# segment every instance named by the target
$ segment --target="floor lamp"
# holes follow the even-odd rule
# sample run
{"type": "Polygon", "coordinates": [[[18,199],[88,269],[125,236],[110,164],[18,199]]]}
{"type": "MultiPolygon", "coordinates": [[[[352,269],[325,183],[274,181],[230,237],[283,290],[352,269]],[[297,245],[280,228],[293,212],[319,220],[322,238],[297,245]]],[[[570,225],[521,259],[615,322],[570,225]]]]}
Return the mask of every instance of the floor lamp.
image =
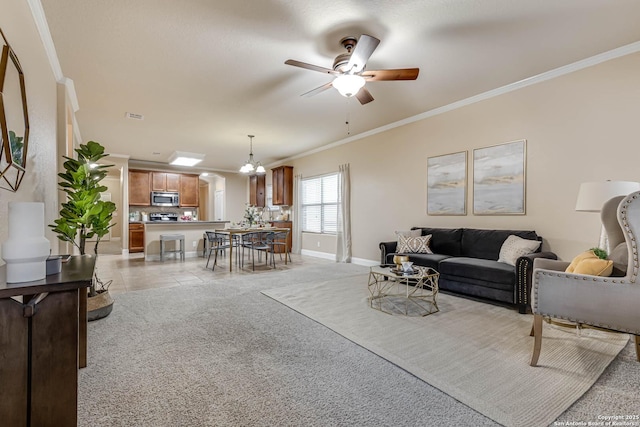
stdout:
{"type": "MultiPolygon", "coordinates": [[[[575,210],[586,212],[600,212],[604,203],[614,197],[619,196],[625,196],[635,191],[640,190],[640,182],[624,181],[603,181],[601,182],[586,182],[581,184],[579,190],[575,210]]],[[[598,247],[604,249],[609,253],[608,243],[606,233],[603,226],[601,225],[600,241],[598,247]]]]}

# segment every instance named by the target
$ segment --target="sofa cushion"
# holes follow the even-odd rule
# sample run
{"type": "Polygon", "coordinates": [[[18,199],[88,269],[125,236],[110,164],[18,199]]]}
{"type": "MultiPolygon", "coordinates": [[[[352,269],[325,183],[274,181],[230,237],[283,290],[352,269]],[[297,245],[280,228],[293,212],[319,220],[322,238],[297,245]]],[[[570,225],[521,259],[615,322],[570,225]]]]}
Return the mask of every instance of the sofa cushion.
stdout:
{"type": "Polygon", "coordinates": [[[423,236],[431,234],[430,247],[433,253],[454,256],[461,256],[461,243],[462,229],[460,228],[456,229],[415,227],[411,229],[420,229],[423,236]]]}
{"type": "Polygon", "coordinates": [[[439,262],[446,259],[451,257],[447,255],[437,254],[408,254],[410,261],[416,265],[426,267],[430,267],[438,271],[439,262]]]}
{"type": "Polygon", "coordinates": [[[510,234],[529,240],[540,240],[535,231],[511,230],[497,230],[469,229],[465,228],[462,232],[461,247],[461,255],[465,257],[474,258],[478,258],[497,261],[503,244],[510,234]]]}
{"type": "Polygon", "coordinates": [[[429,247],[429,242],[431,238],[431,235],[415,237],[406,236],[398,235],[397,253],[433,253],[429,247]]]}
{"type": "Polygon", "coordinates": [[[476,258],[458,257],[443,259],[439,264],[438,270],[441,274],[455,276],[459,278],[470,278],[481,281],[499,283],[513,287],[515,283],[515,267],[508,264],[490,260],[476,258]]]}
{"type": "Polygon", "coordinates": [[[503,262],[515,266],[517,259],[522,256],[528,255],[535,252],[540,246],[542,242],[535,240],[524,239],[514,235],[509,235],[501,247],[499,255],[498,262],[503,262]]]}

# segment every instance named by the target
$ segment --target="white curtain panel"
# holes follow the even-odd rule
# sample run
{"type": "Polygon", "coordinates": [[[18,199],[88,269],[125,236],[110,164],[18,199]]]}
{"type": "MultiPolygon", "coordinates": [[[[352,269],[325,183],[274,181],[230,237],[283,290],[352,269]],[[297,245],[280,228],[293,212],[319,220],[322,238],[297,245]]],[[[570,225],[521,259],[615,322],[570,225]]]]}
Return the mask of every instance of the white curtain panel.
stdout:
{"type": "Polygon", "coordinates": [[[350,192],[350,168],[349,164],[344,164],[339,166],[339,200],[336,244],[337,242],[336,255],[336,262],[350,263],[352,255],[351,232],[350,192]]]}
{"type": "Polygon", "coordinates": [[[302,187],[301,183],[302,179],[302,175],[299,174],[294,176],[293,188],[294,198],[294,202],[292,216],[293,214],[292,241],[292,245],[291,252],[295,254],[301,254],[302,234],[302,217],[301,213],[302,193],[302,187]]]}

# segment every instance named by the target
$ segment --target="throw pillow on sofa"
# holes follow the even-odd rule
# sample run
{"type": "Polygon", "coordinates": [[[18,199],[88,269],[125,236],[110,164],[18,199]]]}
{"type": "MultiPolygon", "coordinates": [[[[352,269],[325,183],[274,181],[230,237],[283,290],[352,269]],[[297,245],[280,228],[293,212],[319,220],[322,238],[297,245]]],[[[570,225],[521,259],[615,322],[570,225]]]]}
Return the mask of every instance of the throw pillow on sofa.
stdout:
{"type": "Polygon", "coordinates": [[[613,261],[599,258],[592,250],[584,252],[575,257],[565,271],[570,273],[600,276],[611,276],[613,269],[613,261]]]}
{"type": "Polygon", "coordinates": [[[518,258],[535,252],[541,244],[541,241],[524,239],[514,235],[509,235],[503,244],[500,250],[498,261],[509,264],[514,266],[518,258]]]}
{"type": "Polygon", "coordinates": [[[401,235],[407,237],[420,237],[421,235],[421,230],[419,229],[414,229],[416,230],[401,231],[397,231],[395,232],[396,236],[400,236],[401,235]]]}
{"type": "Polygon", "coordinates": [[[424,253],[429,254],[433,253],[429,247],[429,242],[432,236],[432,235],[423,236],[415,237],[408,236],[398,235],[398,239],[397,250],[398,253],[424,253]]]}

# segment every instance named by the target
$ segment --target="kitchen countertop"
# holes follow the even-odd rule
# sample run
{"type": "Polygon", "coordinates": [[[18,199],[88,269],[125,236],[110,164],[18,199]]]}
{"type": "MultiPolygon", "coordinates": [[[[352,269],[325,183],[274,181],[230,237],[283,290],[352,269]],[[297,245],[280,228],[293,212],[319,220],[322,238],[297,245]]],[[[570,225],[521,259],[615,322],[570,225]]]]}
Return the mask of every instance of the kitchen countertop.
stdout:
{"type": "Polygon", "coordinates": [[[171,225],[184,224],[222,224],[231,222],[229,221],[203,221],[197,220],[199,221],[129,221],[129,223],[135,223],[149,225],[158,225],[162,224],[167,225],[167,224],[171,225]]]}

